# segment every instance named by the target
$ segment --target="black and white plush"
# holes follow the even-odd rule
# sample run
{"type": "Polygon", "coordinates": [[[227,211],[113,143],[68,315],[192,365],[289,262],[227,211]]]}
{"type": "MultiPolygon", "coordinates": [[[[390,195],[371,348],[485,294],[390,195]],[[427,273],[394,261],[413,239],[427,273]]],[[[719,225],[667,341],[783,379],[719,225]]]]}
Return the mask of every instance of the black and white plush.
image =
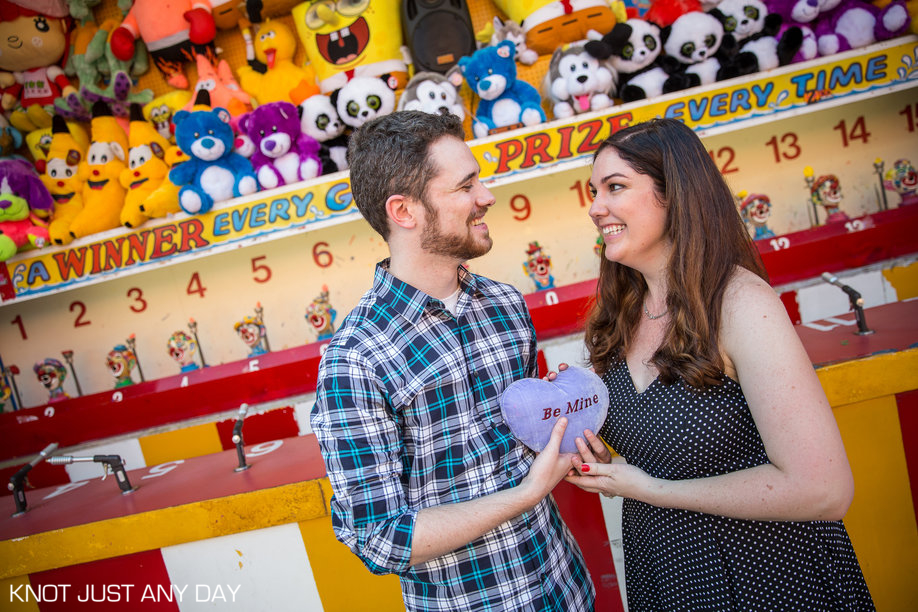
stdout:
{"type": "Polygon", "coordinates": [[[461,119],[465,119],[465,109],[458,92],[463,78],[460,71],[451,69],[445,76],[437,72],[425,71],[416,73],[408,83],[399,100],[396,110],[418,110],[431,114],[436,114],[445,112],[453,114],[461,119]]]}
{"type": "Polygon", "coordinates": [[[736,42],[732,35],[725,35],[723,26],[717,18],[710,14],[699,11],[691,11],[683,14],[661,31],[661,38],[666,55],[677,60],[682,66],[682,70],[672,75],[663,86],[664,93],[684,89],[691,86],[711,84],[719,80],[723,57],[733,52],[736,47],[736,42]]]}
{"type": "Polygon", "coordinates": [[[583,43],[575,43],[557,48],[552,55],[542,86],[544,95],[552,101],[554,118],[567,118],[577,114],[607,108],[613,104],[612,97],[614,95],[617,76],[614,69],[606,60],[600,60],[587,52],[583,43]]]}
{"type": "Polygon", "coordinates": [[[791,63],[803,42],[803,34],[800,28],[795,26],[787,29],[777,38],[783,21],[780,15],[769,12],[767,6],[760,0],[722,0],[717,7],[708,12],[723,24],[725,33],[733,36],[738,44],[736,51],[722,69],[722,77],[743,75],[770,69],[791,63]]]}
{"type": "Polygon", "coordinates": [[[396,79],[390,75],[384,75],[380,77],[362,76],[355,77],[340,88],[332,92],[331,97],[340,118],[347,125],[356,129],[375,117],[390,114],[395,111],[396,103],[395,89],[397,85],[396,79]]]}
{"type": "Polygon", "coordinates": [[[346,125],[340,118],[329,96],[322,94],[316,94],[302,101],[298,108],[300,116],[301,131],[315,139],[320,143],[319,156],[322,162],[322,173],[327,174],[343,170],[348,168],[346,157],[347,146],[346,125]]]}
{"type": "Polygon", "coordinates": [[[657,25],[643,19],[633,18],[623,22],[616,23],[611,31],[600,38],[588,41],[585,45],[585,49],[596,58],[609,61],[619,76],[618,95],[624,103],[658,96],[663,93],[663,86],[672,72],[678,70],[681,65],[678,61],[661,54],[663,48],[660,35],[660,29],[657,25]]]}

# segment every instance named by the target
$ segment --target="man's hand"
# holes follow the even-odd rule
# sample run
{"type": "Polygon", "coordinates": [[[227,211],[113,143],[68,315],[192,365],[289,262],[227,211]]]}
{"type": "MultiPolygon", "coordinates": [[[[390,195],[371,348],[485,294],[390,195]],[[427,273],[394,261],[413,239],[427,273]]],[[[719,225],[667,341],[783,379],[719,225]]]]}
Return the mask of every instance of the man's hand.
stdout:
{"type": "Polygon", "coordinates": [[[575,455],[567,453],[562,454],[559,452],[560,446],[568,421],[565,417],[561,417],[554,426],[548,443],[538,455],[530,468],[529,473],[519,485],[526,498],[529,507],[533,507],[549,494],[559,481],[565,477],[572,468],[575,455]]]}

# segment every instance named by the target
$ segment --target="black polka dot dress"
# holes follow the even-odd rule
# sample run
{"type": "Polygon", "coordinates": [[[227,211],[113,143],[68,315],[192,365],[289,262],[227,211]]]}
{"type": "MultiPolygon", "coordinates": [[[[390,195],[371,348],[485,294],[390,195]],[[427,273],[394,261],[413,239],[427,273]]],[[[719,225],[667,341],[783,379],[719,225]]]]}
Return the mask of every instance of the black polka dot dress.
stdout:
{"type": "MultiPolygon", "coordinates": [[[[690,511],[657,507],[631,499],[624,499],[622,523],[629,612],[681,610],[792,611],[874,610],[874,605],[844,525],[841,521],[792,522],[740,520],[690,511]]],[[[680,381],[668,386],[657,379],[642,393],[637,393],[624,361],[602,376],[610,392],[610,411],[599,435],[628,461],[654,477],[673,480],[713,476],[768,463],[765,449],[738,382],[726,377],[723,385],[700,392],[691,390],[680,381]]]]}

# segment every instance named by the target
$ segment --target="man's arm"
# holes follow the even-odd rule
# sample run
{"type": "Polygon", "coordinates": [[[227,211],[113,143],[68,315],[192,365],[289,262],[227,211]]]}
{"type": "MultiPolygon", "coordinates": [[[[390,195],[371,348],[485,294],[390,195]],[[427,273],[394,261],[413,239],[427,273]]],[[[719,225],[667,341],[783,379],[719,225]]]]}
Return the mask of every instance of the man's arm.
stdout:
{"type": "Polygon", "coordinates": [[[553,488],[571,469],[573,454],[559,454],[560,443],[568,420],[562,417],[554,426],[549,442],[533,463],[528,474],[518,486],[464,502],[424,508],[417,514],[411,546],[410,565],[422,563],[464,546],[505,522],[531,509],[550,493],[553,488]]]}

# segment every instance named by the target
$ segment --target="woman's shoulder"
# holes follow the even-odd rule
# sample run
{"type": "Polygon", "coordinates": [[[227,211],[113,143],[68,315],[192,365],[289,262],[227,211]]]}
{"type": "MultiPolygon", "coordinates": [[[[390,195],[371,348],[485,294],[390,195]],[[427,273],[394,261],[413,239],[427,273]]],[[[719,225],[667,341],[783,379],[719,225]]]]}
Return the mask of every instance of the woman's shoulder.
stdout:
{"type": "Polygon", "coordinates": [[[793,328],[785,307],[777,293],[766,281],[753,272],[743,268],[737,268],[727,285],[724,296],[722,308],[721,337],[728,353],[733,353],[739,343],[744,345],[750,342],[767,344],[769,336],[773,341],[793,328]]]}
{"type": "Polygon", "coordinates": [[[733,313],[737,310],[748,315],[750,311],[755,312],[762,310],[767,311],[779,305],[783,311],[783,306],[775,290],[763,279],[753,272],[745,268],[737,266],[726,287],[723,300],[724,316],[733,313]]]}

